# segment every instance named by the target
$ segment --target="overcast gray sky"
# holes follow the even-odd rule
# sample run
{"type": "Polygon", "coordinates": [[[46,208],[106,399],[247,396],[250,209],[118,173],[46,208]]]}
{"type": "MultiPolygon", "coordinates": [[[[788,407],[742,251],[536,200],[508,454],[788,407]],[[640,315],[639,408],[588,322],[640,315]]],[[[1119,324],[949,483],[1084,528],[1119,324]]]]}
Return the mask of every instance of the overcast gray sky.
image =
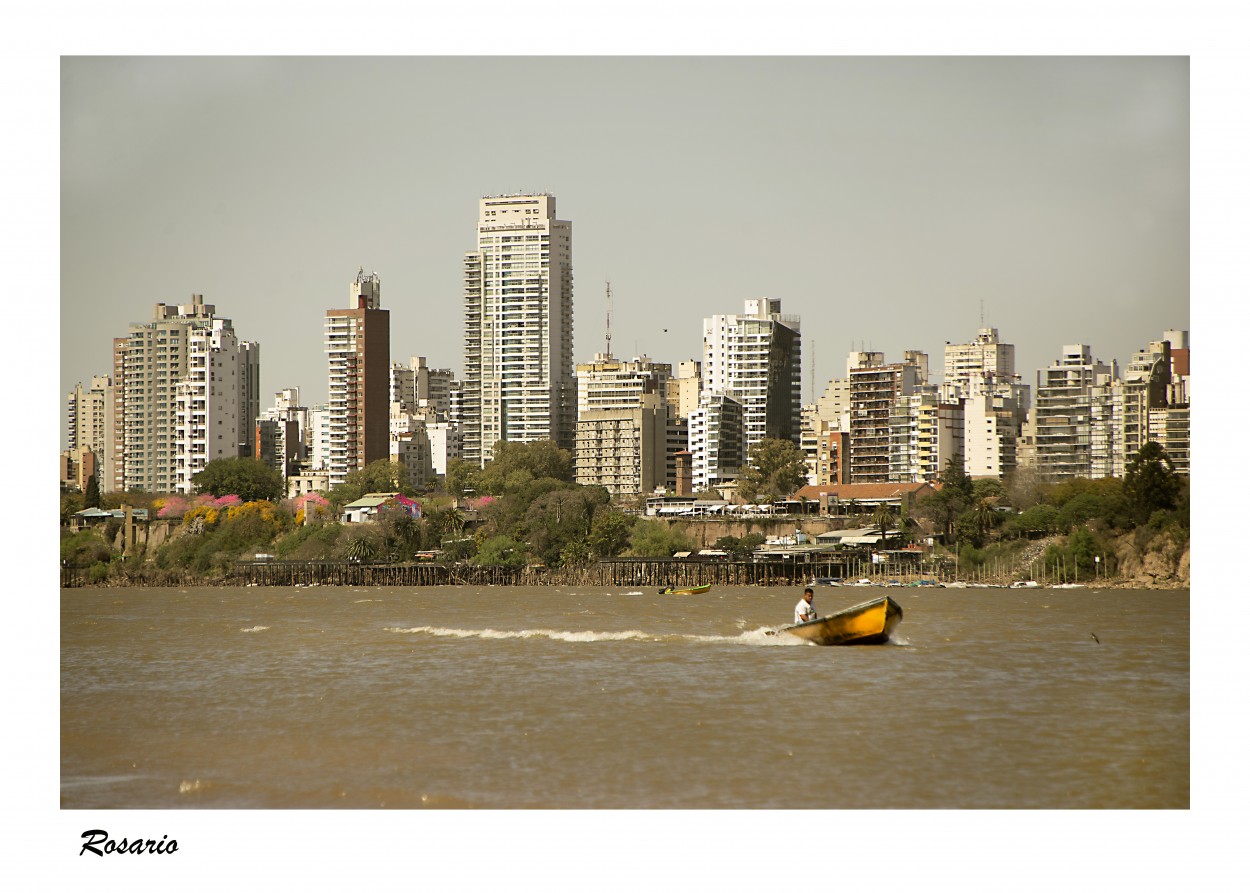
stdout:
{"type": "Polygon", "coordinates": [[[816,392],[844,371],[846,353],[863,345],[898,361],[904,348],[927,350],[939,371],[943,344],[971,340],[982,319],[1017,347],[1017,367],[1028,383],[1070,343],[1089,343],[1099,359],[1123,361],[1167,328],[1189,329],[1189,63],[1186,58],[794,57],[593,58],[68,58],[61,62],[61,392],[110,368],[111,339],[150,317],[155,302],[180,303],[201,292],[245,339],[261,342],[263,407],[281,387],[299,386],[308,404],[326,398],[323,313],[342,305],[358,267],[379,273],[391,318],[393,359],[425,354],[432,365],[462,370],[461,257],[475,245],[476,199],[485,194],[529,190],[555,193],[560,217],[573,221],[576,360],[604,348],[604,280],[613,282],[613,353],[674,362],[700,356],[703,317],[741,311],[744,299],[769,295],[803,320],[803,401],[810,400],[813,344],[816,392]]]}

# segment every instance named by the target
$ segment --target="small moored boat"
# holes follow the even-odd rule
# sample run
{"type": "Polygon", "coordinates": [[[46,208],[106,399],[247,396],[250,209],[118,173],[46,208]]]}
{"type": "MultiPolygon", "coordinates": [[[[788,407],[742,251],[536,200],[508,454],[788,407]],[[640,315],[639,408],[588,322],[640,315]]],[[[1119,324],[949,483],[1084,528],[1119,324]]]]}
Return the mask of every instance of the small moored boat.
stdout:
{"type": "Polygon", "coordinates": [[[903,617],[902,608],[891,598],[887,596],[853,606],[824,617],[783,628],[777,631],[797,636],[818,645],[853,645],[880,644],[886,642],[903,617]]]}
{"type": "Polygon", "coordinates": [[[659,589],[659,594],[664,595],[689,595],[702,594],[708,592],[711,588],[711,584],[703,584],[697,586],[677,588],[667,587],[659,589]]]}

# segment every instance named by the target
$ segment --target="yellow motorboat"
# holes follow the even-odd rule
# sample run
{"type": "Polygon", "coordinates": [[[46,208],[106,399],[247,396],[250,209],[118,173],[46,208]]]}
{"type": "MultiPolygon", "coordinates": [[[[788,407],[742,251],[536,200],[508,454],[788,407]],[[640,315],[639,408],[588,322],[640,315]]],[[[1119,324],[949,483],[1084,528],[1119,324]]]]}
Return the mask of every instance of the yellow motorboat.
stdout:
{"type": "Polygon", "coordinates": [[[659,594],[664,595],[689,595],[702,594],[708,592],[711,588],[711,584],[702,584],[702,585],[680,588],[667,587],[659,589],[659,594]]]}
{"type": "Polygon", "coordinates": [[[854,606],[824,617],[783,628],[777,631],[793,635],[818,645],[845,645],[880,644],[889,640],[891,634],[903,617],[902,608],[891,598],[887,596],[854,606]]]}

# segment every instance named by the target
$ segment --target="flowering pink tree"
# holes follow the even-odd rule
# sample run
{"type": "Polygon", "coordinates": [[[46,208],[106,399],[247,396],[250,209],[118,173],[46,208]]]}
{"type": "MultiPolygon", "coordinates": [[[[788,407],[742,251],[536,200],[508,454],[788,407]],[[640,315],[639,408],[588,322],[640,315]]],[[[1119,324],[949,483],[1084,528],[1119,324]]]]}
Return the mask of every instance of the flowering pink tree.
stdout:
{"type": "Polygon", "coordinates": [[[330,514],[329,501],[319,493],[311,492],[302,496],[296,497],[289,501],[289,506],[295,516],[297,525],[311,521],[319,521],[328,518],[330,514]]]}

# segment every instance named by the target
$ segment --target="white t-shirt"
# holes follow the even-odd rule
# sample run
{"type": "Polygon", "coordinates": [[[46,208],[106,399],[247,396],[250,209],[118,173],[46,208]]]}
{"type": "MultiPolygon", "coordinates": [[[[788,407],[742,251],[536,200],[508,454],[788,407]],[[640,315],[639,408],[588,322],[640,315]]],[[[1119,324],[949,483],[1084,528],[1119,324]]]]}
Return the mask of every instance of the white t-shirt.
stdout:
{"type": "Polygon", "coordinates": [[[795,608],[794,623],[797,624],[816,618],[817,614],[814,608],[814,604],[809,604],[805,598],[800,598],[795,608]]]}

